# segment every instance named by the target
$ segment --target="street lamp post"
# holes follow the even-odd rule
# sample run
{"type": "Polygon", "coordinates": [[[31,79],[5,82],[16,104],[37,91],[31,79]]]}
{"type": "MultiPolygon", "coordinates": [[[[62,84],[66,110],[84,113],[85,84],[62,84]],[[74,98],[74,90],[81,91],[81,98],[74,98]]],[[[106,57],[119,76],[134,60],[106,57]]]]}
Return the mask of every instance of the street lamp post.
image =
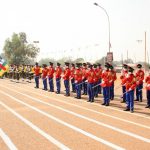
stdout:
{"type": "Polygon", "coordinates": [[[99,7],[104,11],[107,16],[108,21],[108,25],[109,37],[109,53],[110,51],[111,44],[110,41],[110,23],[109,16],[105,8],[104,8],[97,3],[94,3],[94,5],[99,7]]]}

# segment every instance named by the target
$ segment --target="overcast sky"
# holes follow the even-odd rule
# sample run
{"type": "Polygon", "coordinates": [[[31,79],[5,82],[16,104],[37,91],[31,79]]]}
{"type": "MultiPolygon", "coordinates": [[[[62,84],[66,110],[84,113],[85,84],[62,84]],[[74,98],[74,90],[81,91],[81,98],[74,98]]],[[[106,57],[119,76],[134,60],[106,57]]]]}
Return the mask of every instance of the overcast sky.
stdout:
{"type": "Polygon", "coordinates": [[[111,50],[114,54],[114,60],[120,60],[122,54],[124,58],[127,58],[127,49],[129,57],[136,61],[140,60],[144,61],[144,32],[147,31],[147,49],[150,56],[150,0],[0,0],[0,18],[1,22],[0,27],[0,54],[3,48],[5,39],[11,36],[14,31],[16,33],[23,32],[27,33],[28,41],[31,42],[37,39],[40,43],[38,45],[41,51],[38,59],[46,57],[59,58],[63,56],[69,56],[73,58],[82,57],[89,61],[103,57],[108,51],[108,22],[107,17],[104,11],[100,8],[93,5],[94,2],[96,2],[107,10],[110,18],[110,25],[111,43],[112,47],[111,50]],[[137,40],[142,40],[142,42],[138,43],[137,40]]]}

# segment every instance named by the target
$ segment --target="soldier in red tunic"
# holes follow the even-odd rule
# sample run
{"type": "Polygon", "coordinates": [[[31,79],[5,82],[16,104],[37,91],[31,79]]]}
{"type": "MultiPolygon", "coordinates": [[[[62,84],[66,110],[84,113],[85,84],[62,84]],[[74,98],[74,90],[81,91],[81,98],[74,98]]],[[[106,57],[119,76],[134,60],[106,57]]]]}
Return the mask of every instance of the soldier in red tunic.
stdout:
{"type": "Polygon", "coordinates": [[[144,108],[150,108],[150,71],[149,74],[146,78],[145,80],[146,84],[146,90],[147,102],[147,106],[144,108]]]}
{"type": "Polygon", "coordinates": [[[144,75],[144,71],[140,68],[142,68],[142,65],[140,64],[137,65],[138,71],[136,73],[136,85],[137,83],[136,90],[136,100],[134,101],[138,101],[142,102],[142,97],[143,99],[142,95],[143,96],[142,92],[143,86],[144,75]]]}
{"type": "Polygon", "coordinates": [[[55,70],[56,86],[57,88],[56,94],[60,94],[61,84],[61,80],[62,68],[59,66],[62,65],[58,62],[57,61],[57,66],[55,70]]]}
{"type": "Polygon", "coordinates": [[[128,73],[125,79],[126,93],[123,94],[126,94],[126,100],[127,106],[125,110],[123,111],[129,111],[133,113],[134,111],[134,91],[136,87],[136,81],[135,77],[133,73],[134,69],[131,67],[129,67],[128,72],[128,73]]]}
{"type": "Polygon", "coordinates": [[[47,75],[48,71],[47,66],[46,64],[43,64],[42,75],[43,84],[44,86],[43,90],[47,91],[47,75]]]}
{"type": "Polygon", "coordinates": [[[49,92],[54,92],[54,86],[53,82],[54,72],[55,71],[53,65],[53,64],[54,63],[50,62],[49,61],[50,65],[48,69],[48,73],[49,85],[50,89],[49,92]]]}

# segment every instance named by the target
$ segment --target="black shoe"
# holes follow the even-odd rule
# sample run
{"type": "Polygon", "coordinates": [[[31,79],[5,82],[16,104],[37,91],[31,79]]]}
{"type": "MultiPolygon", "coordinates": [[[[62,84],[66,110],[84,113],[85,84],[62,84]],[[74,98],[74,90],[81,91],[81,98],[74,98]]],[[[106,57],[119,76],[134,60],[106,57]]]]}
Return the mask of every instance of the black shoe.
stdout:
{"type": "Polygon", "coordinates": [[[71,95],[69,94],[65,94],[66,95],[63,95],[67,97],[71,95]]]}
{"type": "Polygon", "coordinates": [[[150,108],[150,105],[148,105],[144,108],[150,108]]]}
{"type": "Polygon", "coordinates": [[[140,101],[137,99],[133,100],[136,101],[140,101]]]}
{"type": "Polygon", "coordinates": [[[99,95],[95,95],[95,98],[99,97],[97,96],[99,95]]]}
{"type": "Polygon", "coordinates": [[[111,100],[114,100],[114,98],[111,98],[111,100]]]}
{"type": "Polygon", "coordinates": [[[102,103],[101,105],[106,105],[106,103],[102,103]]]}
{"type": "Polygon", "coordinates": [[[131,113],[135,112],[133,111],[135,110],[130,110],[131,113]]]}
{"type": "Polygon", "coordinates": [[[108,103],[104,106],[109,106],[109,103],[108,103]]]}
{"type": "Polygon", "coordinates": [[[124,99],[122,102],[121,100],[121,103],[125,103],[124,99]]]}
{"type": "Polygon", "coordinates": [[[123,111],[131,111],[129,110],[131,109],[127,108],[123,111]]]}
{"type": "Polygon", "coordinates": [[[57,92],[54,93],[59,94],[61,93],[57,91],[57,92]]]}
{"type": "Polygon", "coordinates": [[[90,102],[90,100],[86,101],[89,102],[90,102]]]}

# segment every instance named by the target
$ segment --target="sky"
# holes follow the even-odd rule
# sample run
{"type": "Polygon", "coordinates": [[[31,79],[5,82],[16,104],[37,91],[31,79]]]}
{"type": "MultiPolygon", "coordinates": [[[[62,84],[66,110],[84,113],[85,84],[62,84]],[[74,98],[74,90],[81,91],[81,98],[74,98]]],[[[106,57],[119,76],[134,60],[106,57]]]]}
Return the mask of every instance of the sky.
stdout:
{"type": "MultiPolygon", "coordinates": [[[[39,41],[39,44],[35,45],[40,48],[40,52],[38,56],[37,60],[48,57],[58,59],[62,57],[71,57],[73,60],[79,57],[83,57],[87,61],[93,61],[99,59],[107,54],[109,42],[108,35],[108,22],[107,17],[104,11],[99,7],[92,4],[96,2],[101,6],[106,9],[109,16],[110,22],[110,32],[111,52],[113,52],[114,60],[121,60],[121,58],[126,59],[127,57],[127,51],[128,53],[128,58],[132,58],[134,62],[140,61],[144,61],[145,37],[144,35],[146,31],[147,43],[147,54],[150,54],[150,10],[149,8],[150,4],[150,0],[0,0],[0,53],[3,51],[4,42],[7,38],[11,37],[13,33],[25,32],[27,34],[27,38],[28,42],[39,41]],[[137,42],[138,39],[142,42],[137,42]]],[[[147,62],[149,59],[147,56],[147,62]]]]}

